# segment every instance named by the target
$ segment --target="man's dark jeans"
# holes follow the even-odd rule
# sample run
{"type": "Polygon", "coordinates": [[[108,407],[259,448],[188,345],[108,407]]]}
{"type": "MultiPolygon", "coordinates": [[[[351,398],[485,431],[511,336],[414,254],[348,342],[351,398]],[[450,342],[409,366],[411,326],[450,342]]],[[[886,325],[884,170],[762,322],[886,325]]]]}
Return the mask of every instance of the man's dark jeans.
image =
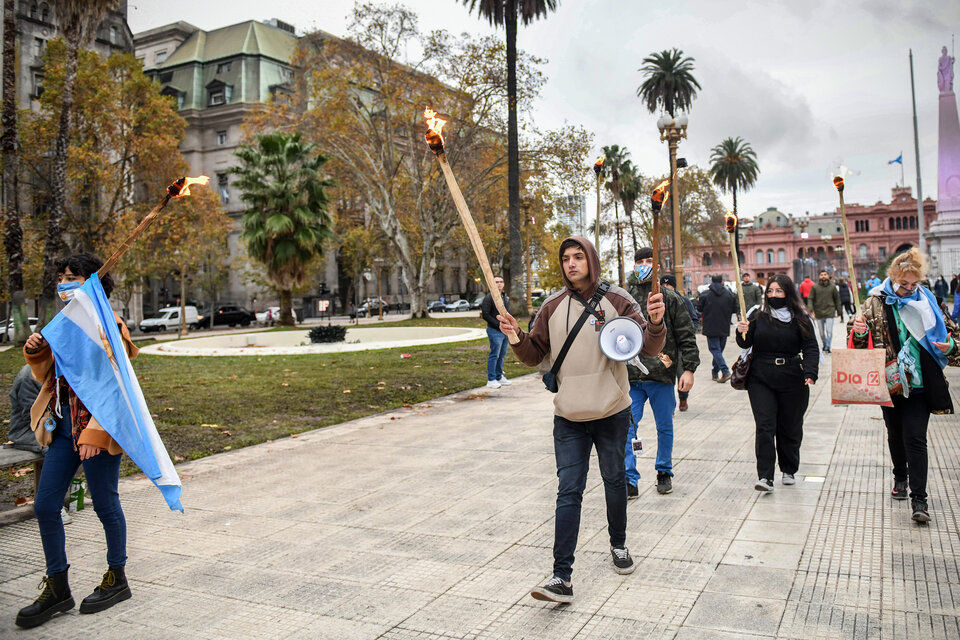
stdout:
{"type": "Polygon", "coordinates": [[[570,582],[579,531],[582,499],[588,473],[591,449],[596,445],[600,470],[604,485],[608,525],[611,547],[623,546],[625,542],[627,500],[624,461],[624,451],[631,415],[629,407],[618,413],[598,420],[575,423],[557,415],[554,420],[554,443],[559,483],[557,496],[554,553],[554,576],[570,582]]]}

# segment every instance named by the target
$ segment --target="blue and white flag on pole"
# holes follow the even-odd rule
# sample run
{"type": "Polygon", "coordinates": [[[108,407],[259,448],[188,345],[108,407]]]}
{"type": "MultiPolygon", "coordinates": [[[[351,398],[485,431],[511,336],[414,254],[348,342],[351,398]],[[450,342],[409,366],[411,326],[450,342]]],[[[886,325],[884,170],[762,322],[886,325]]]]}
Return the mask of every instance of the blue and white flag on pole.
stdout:
{"type": "Polygon", "coordinates": [[[892,164],[896,163],[903,164],[902,155],[902,151],[899,156],[893,160],[889,161],[888,160],[888,164],[892,164]]]}
{"type": "Polygon", "coordinates": [[[154,424],[130,361],[113,312],[97,275],[93,273],[76,292],[75,296],[53,320],[40,331],[50,345],[54,356],[58,375],[62,375],[92,416],[160,490],[170,509],[184,511],[180,501],[181,483],[154,424]]]}

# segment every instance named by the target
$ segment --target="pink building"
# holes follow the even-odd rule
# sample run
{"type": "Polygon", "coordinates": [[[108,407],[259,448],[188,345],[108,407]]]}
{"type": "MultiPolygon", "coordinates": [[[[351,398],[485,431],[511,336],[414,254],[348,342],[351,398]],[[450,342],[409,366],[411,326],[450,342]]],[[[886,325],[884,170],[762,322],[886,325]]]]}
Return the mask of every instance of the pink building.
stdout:
{"type": "MultiPolygon", "coordinates": [[[[784,273],[797,281],[806,276],[816,277],[818,270],[825,269],[838,278],[848,276],[847,262],[843,252],[843,235],[839,210],[819,215],[796,216],[780,212],[776,207],[771,207],[753,219],[742,218],[740,228],[740,251],[741,269],[750,273],[755,280],[763,280],[770,275],[784,273]]],[[[908,249],[918,244],[917,200],[911,196],[911,187],[893,187],[890,203],[879,202],[868,206],[850,203],[846,206],[848,227],[858,281],[862,284],[891,255],[908,249]]],[[[729,244],[720,245],[699,245],[689,251],[684,261],[686,288],[690,290],[709,282],[712,275],[717,274],[732,280],[734,272],[729,244]]],[[[924,222],[927,229],[936,218],[936,202],[928,197],[924,202],[924,222]]]]}

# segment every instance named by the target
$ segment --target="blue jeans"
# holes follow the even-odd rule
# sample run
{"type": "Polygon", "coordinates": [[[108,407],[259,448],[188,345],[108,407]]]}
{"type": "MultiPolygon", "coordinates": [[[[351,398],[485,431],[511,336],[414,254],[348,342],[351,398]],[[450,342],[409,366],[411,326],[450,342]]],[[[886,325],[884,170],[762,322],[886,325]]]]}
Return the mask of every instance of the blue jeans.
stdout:
{"type": "Polygon", "coordinates": [[[66,571],[68,567],[65,544],[65,536],[61,513],[67,492],[79,466],[83,465],[87,485],[94,503],[94,508],[104,528],[107,546],[107,560],[109,566],[123,566],[126,560],[126,527],[124,515],[119,501],[118,484],[121,455],[109,455],[106,451],[81,462],[78,452],[74,450],[69,407],[65,405],[61,408],[63,415],[53,433],[54,437],[44,459],[34,505],[46,562],[47,576],[66,571]]]}
{"type": "Polygon", "coordinates": [[[829,318],[817,318],[816,321],[820,334],[822,346],[821,347],[823,350],[830,351],[835,320],[834,316],[829,318]]]}
{"type": "Polygon", "coordinates": [[[638,484],[640,477],[637,467],[637,462],[630,442],[636,435],[637,426],[642,418],[645,402],[649,399],[654,416],[657,432],[657,453],[654,470],[672,475],[673,419],[676,403],[672,385],[652,381],[630,382],[631,407],[633,419],[628,432],[625,459],[625,472],[628,483],[634,486],[638,484]]]}
{"type": "Polygon", "coordinates": [[[723,353],[728,337],[726,336],[713,337],[708,335],[707,340],[709,350],[713,357],[712,370],[712,375],[715,379],[719,373],[728,373],[729,369],[723,357],[723,353]]]}
{"type": "Polygon", "coordinates": [[[559,481],[556,506],[554,554],[554,576],[570,582],[579,529],[582,499],[589,467],[591,448],[596,446],[600,470],[604,485],[608,530],[611,546],[618,547],[625,544],[627,496],[625,483],[623,449],[630,420],[629,408],[618,413],[595,421],[575,422],[554,415],[554,443],[558,477],[559,481]]]}
{"type": "Polygon", "coordinates": [[[954,296],[954,307],[951,316],[955,322],[960,321],[960,293],[956,293],[954,296]]]}
{"type": "Polygon", "coordinates": [[[508,345],[508,340],[506,335],[498,330],[487,327],[486,331],[490,344],[490,352],[488,357],[487,370],[488,381],[499,380],[503,375],[503,364],[508,345]]]}

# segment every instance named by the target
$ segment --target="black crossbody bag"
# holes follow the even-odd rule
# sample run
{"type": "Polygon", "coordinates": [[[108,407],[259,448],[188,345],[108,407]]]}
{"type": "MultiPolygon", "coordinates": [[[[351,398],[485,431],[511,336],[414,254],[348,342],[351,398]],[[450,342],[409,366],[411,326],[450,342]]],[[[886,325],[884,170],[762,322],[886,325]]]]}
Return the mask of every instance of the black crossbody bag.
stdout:
{"type": "Polygon", "coordinates": [[[553,393],[557,393],[559,389],[557,375],[569,349],[589,315],[595,315],[600,323],[604,319],[596,312],[596,308],[610,287],[610,283],[601,280],[597,289],[590,301],[586,303],[580,295],[573,292],[572,296],[584,305],[584,310],[569,333],[551,369],[542,375],[542,380],[547,390],[553,393]]]}

